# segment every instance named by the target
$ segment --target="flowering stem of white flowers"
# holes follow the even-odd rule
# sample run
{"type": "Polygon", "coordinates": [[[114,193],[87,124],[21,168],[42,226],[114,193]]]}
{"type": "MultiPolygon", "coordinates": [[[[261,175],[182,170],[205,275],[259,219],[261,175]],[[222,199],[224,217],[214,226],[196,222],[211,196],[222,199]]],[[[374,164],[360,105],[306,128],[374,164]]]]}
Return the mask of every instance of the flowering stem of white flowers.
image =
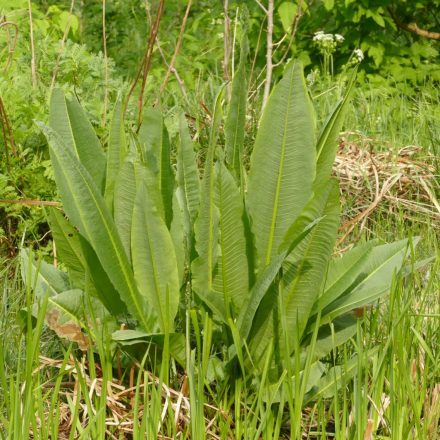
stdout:
{"type": "Polygon", "coordinates": [[[263,96],[262,111],[263,111],[265,107],[269,97],[271,85],[272,78],[273,64],[272,60],[273,44],[273,22],[274,4],[274,0],[268,0],[267,17],[268,22],[267,31],[267,38],[266,61],[266,76],[264,92],[263,96]]]}

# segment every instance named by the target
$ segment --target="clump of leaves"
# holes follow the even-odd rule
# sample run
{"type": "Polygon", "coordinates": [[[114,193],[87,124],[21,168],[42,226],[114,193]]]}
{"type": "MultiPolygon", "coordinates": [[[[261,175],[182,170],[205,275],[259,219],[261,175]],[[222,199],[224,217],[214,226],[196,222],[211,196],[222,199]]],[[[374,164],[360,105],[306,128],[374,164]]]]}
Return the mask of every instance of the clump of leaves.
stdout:
{"type": "Polygon", "coordinates": [[[322,379],[325,369],[318,360],[355,334],[357,323],[352,311],[374,301],[388,292],[393,274],[400,269],[406,253],[407,240],[386,244],[369,242],[353,248],[341,258],[333,257],[340,216],[338,181],[331,175],[338,135],[351,89],[337,105],[319,134],[315,130],[315,116],[305,84],[301,63],[291,62],[273,92],[262,117],[251,156],[249,174],[243,167],[242,146],[244,123],[245,87],[232,86],[235,92],[225,125],[226,153],[218,146],[221,94],[217,98],[203,172],[200,178],[192,141],[183,116],[180,125],[180,140],[177,146],[177,173],[171,161],[172,146],[161,114],[155,108],[146,112],[137,143],[129,142],[125,134],[120,102],[115,108],[106,153],[77,100],[67,100],[61,91],[55,90],[51,99],[50,127],[39,124],[48,139],[55,178],[66,216],[55,210],[51,214],[51,225],[59,257],[68,273],[44,263],[37,269],[32,259],[24,252],[24,275],[35,277],[37,297],[48,295],[48,312],[57,316],[55,329],[59,335],[69,322],[89,332],[92,339],[99,336],[90,323],[90,316],[99,320],[116,341],[129,350],[147,344],[168,353],[183,366],[192,363],[192,337],[188,332],[188,319],[194,324],[196,345],[202,331],[205,339],[202,349],[207,351],[201,370],[202,376],[232,378],[239,374],[253,381],[265,373],[275,384],[285,373],[294,380],[304,368],[314,372],[301,392],[316,396],[321,384],[336,377],[334,370],[322,379]],[[129,329],[114,331],[123,322],[129,329]],[[199,327],[198,316],[202,316],[203,328],[199,327]],[[186,334],[182,323],[187,318],[186,334]]]}

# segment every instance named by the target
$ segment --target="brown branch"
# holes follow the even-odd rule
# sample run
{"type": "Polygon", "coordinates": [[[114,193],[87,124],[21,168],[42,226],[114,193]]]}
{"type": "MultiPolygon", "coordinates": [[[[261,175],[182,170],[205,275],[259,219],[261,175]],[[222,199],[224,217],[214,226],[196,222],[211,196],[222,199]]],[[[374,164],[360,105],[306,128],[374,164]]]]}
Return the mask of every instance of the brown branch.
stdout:
{"type": "Polygon", "coordinates": [[[422,37],[436,40],[440,40],[440,32],[434,32],[419,28],[416,23],[403,23],[397,16],[395,12],[392,7],[388,7],[388,10],[393,20],[397,26],[401,29],[406,31],[417,35],[422,37]]]}
{"type": "Polygon", "coordinates": [[[160,0],[157,11],[155,20],[150,33],[149,41],[144,64],[143,69],[142,81],[140,93],[138,99],[138,110],[137,131],[139,131],[141,125],[142,119],[142,112],[144,101],[144,95],[148,74],[151,67],[151,64],[154,46],[158,32],[163,11],[164,7],[164,0],[160,0]]]}
{"type": "MultiPolygon", "coordinates": [[[[142,84],[140,94],[138,100],[138,130],[139,130],[142,118],[143,98],[147,78],[151,63],[154,45],[155,44],[161,18],[164,6],[164,0],[161,0],[159,4],[154,24],[150,24],[150,32],[147,46],[140,66],[136,76],[132,83],[126,98],[124,108],[124,114],[127,110],[128,104],[136,86],[142,74],[142,84]]],[[[147,1],[147,12],[149,15],[148,3],[147,1]]]]}
{"type": "Polygon", "coordinates": [[[7,34],[8,57],[4,69],[4,73],[6,73],[11,65],[13,54],[17,45],[18,40],[18,36],[19,30],[17,24],[11,21],[2,21],[0,24],[0,29],[5,29],[7,34]],[[13,37],[10,36],[9,27],[13,27],[15,31],[13,37]]]}
{"type": "Polygon", "coordinates": [[[283,63],[289,54],[297,32],[298,26],[300,20],[303,15],[302,6],[302,0],[300,0],[298,3],[297,11],[294,17],[291,28],[292,29],[290,38],[288,44],[288,45],[284,53],[281,58],[273,67],[277,67],[283,63]]]}
{"type": "Polygon", "coordinates": [[[175,65],[177,57],[181,47],[186,26],[189,14],[192,4],[192,0],[188,0],[188,1],[184,17],[183,18],[181,26],[180,31],[176,45],[172,58],[170,62],[164,79],[162,84],[160,88],[160,95],[164,92],[170,77],[171,73],[175,73],[175,65]]]}
{"type": "Polygon", "coordinates": [[[59,206],[63,205],[59,202],[55,201],[50,201],[31,199],[0,199],[0,204],[16,204],[30,206],[59,206]]]}

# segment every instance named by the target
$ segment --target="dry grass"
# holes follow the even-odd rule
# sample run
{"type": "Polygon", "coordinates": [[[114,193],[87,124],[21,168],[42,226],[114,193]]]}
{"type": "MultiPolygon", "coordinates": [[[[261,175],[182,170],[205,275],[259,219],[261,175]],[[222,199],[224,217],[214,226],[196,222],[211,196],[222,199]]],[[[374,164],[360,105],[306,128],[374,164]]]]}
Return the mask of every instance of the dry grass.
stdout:
{"type": "Polygon", "coordinates": [[[374,139],[368,138],[356,132],[343,132],[341,139],[338,153],[334,166],[334,173],[339,179],[343,204],[350,207],[340,228],[341,236],[338,244],[341,245],[357,225],[359,235],[364,228],[368,219],[374,211],[380,210],[390,216],[403,213],[406,221],[414,220],[427,222],[435,227],[440,228],[440,204],[436,196],[436,190],[438,186],[435,164],[435,157],[419,146],[406,146],[397,150],[391,147],[388,151],[373,151],[374,139]]]}

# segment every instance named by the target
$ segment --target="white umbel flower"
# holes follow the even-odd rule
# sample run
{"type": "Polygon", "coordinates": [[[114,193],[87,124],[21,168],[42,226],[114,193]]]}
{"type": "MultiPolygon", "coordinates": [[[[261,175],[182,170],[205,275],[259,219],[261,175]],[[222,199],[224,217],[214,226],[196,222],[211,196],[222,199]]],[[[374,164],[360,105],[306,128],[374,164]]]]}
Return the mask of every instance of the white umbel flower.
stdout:
{"type": "Polygon", "coordinates": [[[363,61],[364,57],[364,54],[362,50],[358,48],[354,50],[354,56],[358,59],[358,63],[359,62],[363,61]]]}

